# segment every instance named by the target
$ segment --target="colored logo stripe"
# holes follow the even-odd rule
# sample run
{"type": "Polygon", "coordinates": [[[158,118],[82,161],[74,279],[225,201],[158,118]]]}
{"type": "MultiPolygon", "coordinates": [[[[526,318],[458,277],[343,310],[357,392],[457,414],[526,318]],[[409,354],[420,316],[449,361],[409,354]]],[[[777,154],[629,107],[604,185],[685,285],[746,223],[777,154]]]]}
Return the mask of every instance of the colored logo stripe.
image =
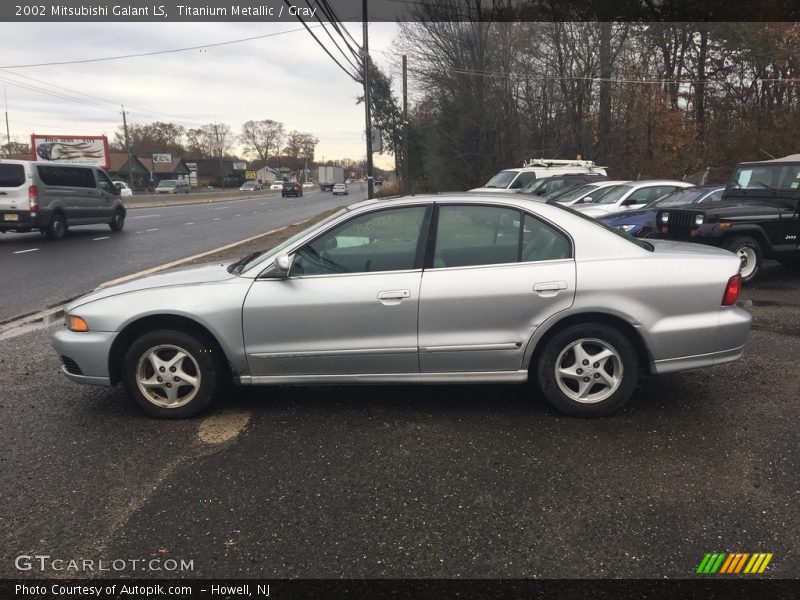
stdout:
{"type": "Polygon", "coordinates": [[[703,559],[697,569],[695,573],[704,574],[713,574],[717,573],[724,574],[759,574],[764,573],[767,567],[774,555],[770,553],[706,553],[703,559]]]}

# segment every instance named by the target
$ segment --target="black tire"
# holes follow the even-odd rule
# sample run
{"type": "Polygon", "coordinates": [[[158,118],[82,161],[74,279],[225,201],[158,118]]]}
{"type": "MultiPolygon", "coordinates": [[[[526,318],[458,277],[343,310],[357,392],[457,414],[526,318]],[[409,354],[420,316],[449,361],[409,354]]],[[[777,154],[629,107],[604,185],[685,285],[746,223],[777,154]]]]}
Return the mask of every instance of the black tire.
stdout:
{"type": "Polygon", "coordinates": [[[109,224],[111,231],[116,232],[122,231],[124,227],[125,217],[125,212],[121,208],[117,208],[111,221],[109,224]]]}
{"type": "Polygon", "coordinates": [[[541,392],[556,409],[565,414],[578,417],[598,417],[608,415],[620,409],[630,398],[637,382],[639,367],[636,349],[628,337],[615,328],[601,324],[579,324],[568,327],[552,336],[537,354],[537,364],[533,365],[541,392]],[[591,357],[604,349],[610,349],[613,355],[603,361],[591,362],[591,357]],[[578,363],[575,350],[578,346],[587,353],[588,364],[578,363]],[[557,376],[557,361],[565,371],[572,371],[576,377],[557,376]],[[618,377],[616,385],[609,385],[603,374],[609,377],[618,377]],[[585,400],[578,399],[582,384],[585,390],[585,400]]]}
{"type": "Polygon", "coordinates": [[[148,332],[135,340],[124,355],[122,366],[122,382],[130,398],[149,416],[164,419],[178,419],[194,416],[206,409],[220,390],[224,372],[221,359],[213,344],[185,332],[165,329],[148,332]],[[176,369],[169,376],[179,382],[174,389],[175,399],[168,398],[173,383],[157,373],[153,364],[147,357],[152,354],[164,364],[162,373],[169,374],[171,369],[176,369]],[[175,359],[178,349],[187,356],[171,367],[168,362],[175,359]],[[154,386],[139,386],[139,379],[152,382],[154,386]],[[196,385],[192,385],[182,377],[195,377],[196,385]],[[164,385],[158,386],[158,377],[162,377],[164,385]],[[149,389],[149,396],[141,389],[149,389]]]}
{"type": "Polygon", "coordinates": [[[46,228],[45,233],[50,240],[59,240],[65,237],[68,227],[67,220],[61,212],[55,212],[52,217],[50,222],[46,228]]]}
{"type": "Polygon", "coordinates": [[[755,279],[761,268],[763,256],[763,251],[758,241],[750,237],[744,236],[733,238],[725,242],[721,247],[738,255],[741,262],[740,269],[740,273],[742,277],[742,282],[746,283],[755,279]]]}

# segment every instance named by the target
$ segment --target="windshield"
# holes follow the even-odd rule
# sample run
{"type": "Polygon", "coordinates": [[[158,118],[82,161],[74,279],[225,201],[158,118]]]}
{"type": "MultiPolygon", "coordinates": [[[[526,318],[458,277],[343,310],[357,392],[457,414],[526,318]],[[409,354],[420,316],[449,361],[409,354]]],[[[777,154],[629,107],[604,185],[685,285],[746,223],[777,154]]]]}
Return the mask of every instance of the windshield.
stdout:
{"type": "Polygon", "coordinates": [[[348,208],[344,208],[319,222],[312,225],[296,234],[273,248],[253,253],[240,259],[228,266],[229,272],[238,274],[250,268],[260,262],[275,256],[288,247],[314,230],[335,219],[350,210],[348,208]]]}
{"type": "Polygon", "coordinates": [[[603,204],[613,204],[615,203],[634,189],[632,186],[626,185],[621,185],[603,194],[601,197],[594,199],[594,203],[603,204]]]}
{"type": "Polygon", "coordinates": [[[633,237],[625,233],[616,227],[611,226],[601,221],[595,219],[570,207],[555,203],[553,205],[561,209],[569,212],[594,225],[601,227],[617,236],[642,248],[650,252],[654,252],[654,247],[650,243],[638,238],[633,237]]]}
{"type": "Polygon", "coordinates": [[[521,189],[521,193],[531,193],[535,194],[543,188],[547,183],[547,179],[537,180],[535,179],[526,185],[521,189]]]}
{"type": "Polygon", "coordinates": [[[570,202],[590,194],[594,191],[598,189],[598,187],[594,185],[583,185],[570,190],[556,197],[558,202],[570,202]]]}
{"type": "Polygon", "coordinates": [[[484,187],[491,188],[506,189],[516,177],[518,175],[518,171],[501,171],[489,180],[484,187]]]}
{"type": "Polygon", "coordinates": [[[776,163],[768,164],[762,163],[753,165],[739,166],[734,172],[730,184],[733,188],[745,189],[769,189],[787,191],[800,189],[800,164],[786,164],[776,163]]]}
{"type": "Polygon", "coordinates": [[[161,181],[158,185],[158,187],[175,187],[177,184],[177,182],[173,180],[163,180],[165,181],[161,181]]]}
{"type": "Polygon", "coordinates": [[[648,204],[647,208],[665,207],[676,206],[694,203],[706,195],[711,191],[707,189],[699,189],[689,188],[677,190],[648,204]]]}

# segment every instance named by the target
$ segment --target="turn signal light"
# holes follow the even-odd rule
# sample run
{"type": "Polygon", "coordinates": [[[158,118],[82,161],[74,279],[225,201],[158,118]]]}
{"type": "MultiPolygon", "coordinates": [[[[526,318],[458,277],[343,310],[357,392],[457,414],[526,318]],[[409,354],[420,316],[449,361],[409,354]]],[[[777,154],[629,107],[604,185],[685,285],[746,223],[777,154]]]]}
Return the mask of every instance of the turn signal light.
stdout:
{"type": "Polygon", "coordinates": [[[728,280],[725,292],[723,296],[722,303],[723,306],[733,306],[738,301],[741,287],[741,274],[736,274],[728,280]]]}
{"type": "Polygon", "coordinates": [[[67,315],[65,321],[66,319],[66,326],[69,330],[77,332],[85,332],[89,331],[89,327],[85,320],[80,317],[72,315],[67,315]]]}

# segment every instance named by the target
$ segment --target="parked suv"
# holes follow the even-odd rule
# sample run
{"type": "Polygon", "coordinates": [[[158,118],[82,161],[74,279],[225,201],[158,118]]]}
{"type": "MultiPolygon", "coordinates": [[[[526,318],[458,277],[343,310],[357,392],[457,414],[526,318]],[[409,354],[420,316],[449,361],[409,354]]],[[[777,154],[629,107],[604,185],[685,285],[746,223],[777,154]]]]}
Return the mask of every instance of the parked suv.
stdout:
{"type": "Polygon", "coordinates": [[[565,191],[573,188],[591,183],[609,180],[608,177],[599,173],[573,173],[569,174],[556,175],[535,180],[520,190],[520,193],[536,196],[543,196],[560,191],[565,191]]]}
{"type": "Polygon", "coordinates": [[[192,190],[189,181],[184,179],[185,180],[164,180],[160,181],[154,191],[158,194],[166,193],[171,194],[188,193],[192,190]]]}
{"type": "Polygon", "coordinates": [[[599,175],[607,175],[605,167],[596,166],[593,161],[548,159],[533,159],[524,163],[522,168],[508,169],[501,171],[494,176],[482,187],[471,189],[470,192],[491,192],[518,193],[525,187],[540,179],[570,173],[595,173],[599,175]]]}
{"type": "Polygon", "coordinates": [[[286,197],[290,196],[301,197],[303,196],[303,190],[300,184],[295,181],[290,182],[284,182],[282,186],[282,197],[286,197]]]}
{"type": "Polygon", "coordinates": [[[29,161],[0,159],[0,232],[29,232],[37,229],[52,239],[62,239],[70,226],[104,223],[109,225],[112,231],[123,230],[126,209],[120,195],[120,187],[113,182],[103,169],[90,166],[44,163],[29,161]]]}
{"type": "Polygon", "coordinates": [[[740,273],[744,282],[755,280],[764,258],[773,258],[785,265],[800,266],[800,153],[785,157],[766,161],[741,163],[737,166],[719,204],[708,207],[691,207],[659,210],[656,218],[661,238],[696,242],[724,248],[738,255],[741,262],[740,273]]]}

